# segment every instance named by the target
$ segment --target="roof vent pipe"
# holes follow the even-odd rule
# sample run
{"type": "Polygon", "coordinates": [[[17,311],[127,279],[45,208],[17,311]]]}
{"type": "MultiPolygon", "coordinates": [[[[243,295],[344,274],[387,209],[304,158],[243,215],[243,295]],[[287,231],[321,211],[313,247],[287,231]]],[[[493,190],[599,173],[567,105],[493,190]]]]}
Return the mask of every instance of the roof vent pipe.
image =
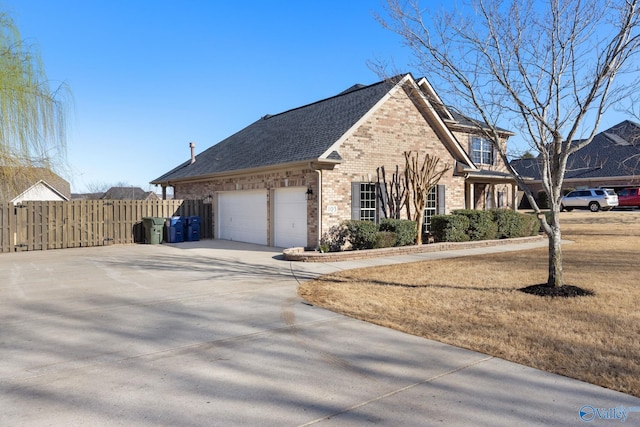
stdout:
{"type": "Polygon", "coordinates": [[[195,154],[195,143],[191,142],[190,141],[189,145],[191,152],[191,157],[190,164],[192,164],[196,161],[195,154]]]}

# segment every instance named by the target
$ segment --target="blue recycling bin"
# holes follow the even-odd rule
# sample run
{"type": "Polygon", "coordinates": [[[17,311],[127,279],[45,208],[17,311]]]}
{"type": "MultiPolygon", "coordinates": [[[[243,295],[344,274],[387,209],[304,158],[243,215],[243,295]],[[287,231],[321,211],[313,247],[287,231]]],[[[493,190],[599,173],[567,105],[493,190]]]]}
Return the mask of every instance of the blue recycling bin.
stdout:
{"type": "Polygon", "coordinates": [[[200,216],[189,216],[186,218],[185,229],[185,241],[200,241],[200,232],[201,220],[200,216]]]}
{"type": "Polygon", "coordinates": [[[184,242],[184,232],[185,230],[183,217],[179,216],[174,216],[169,219],[168,224],[168,228],[167,239],[169,243],[177,243],[184,242]]]}

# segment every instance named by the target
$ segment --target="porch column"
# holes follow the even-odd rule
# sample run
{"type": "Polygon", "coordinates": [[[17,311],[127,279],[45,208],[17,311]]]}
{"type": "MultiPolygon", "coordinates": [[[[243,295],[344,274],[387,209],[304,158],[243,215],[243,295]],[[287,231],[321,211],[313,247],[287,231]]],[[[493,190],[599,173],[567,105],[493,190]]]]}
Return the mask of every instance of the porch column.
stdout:
{"type": "Polygon", "coordinates": [[[519,210],[518,209],[517,190],[518,186],[514,183],[511,184],[512,200],[512,209],[515,211],[519,210]]]}
{"type": "Polygon", "coordinates": [[[493,208],[497,208],[498,206],[497,200],[496,187],[494,183],[490,183],[492,184],[489,184],[490,192],[490,209],[493,208]]]}
{"type": "Polygon", "coordinates": [[[166,185],[162,185],[162,200],[166,200],[166,195],[167,197],[166,190],[166,185]]]}
{"type": "Polygon", "coordinates": [[[467,196],[466,205],[466,209],[475,209],[475,196],[474,191],[475,185],[471,182],[467,182],[466,184],[467,190],[466,192],[467,196]]]}

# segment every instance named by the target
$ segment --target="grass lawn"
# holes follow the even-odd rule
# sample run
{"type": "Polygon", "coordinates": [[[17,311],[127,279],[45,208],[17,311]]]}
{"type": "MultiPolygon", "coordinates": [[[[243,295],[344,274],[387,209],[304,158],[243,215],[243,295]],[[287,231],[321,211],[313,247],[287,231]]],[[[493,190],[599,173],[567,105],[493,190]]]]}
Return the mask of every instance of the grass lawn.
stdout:
{"type": "Polygon", "coordinates": [[[596,295],[573,298],[555,298],[535,296],[518,291],[519,288],[546,282],[548,257],[547,248],[534,250],[350,270],[325,276],[302,284],[299,289],[300,296],[311,303],[346,315],[434,340],[477,351],[536,368],[570,377],[640,397],[640,212],[574,212],[561,214],[563,237],[575,243],[563,245],[565,283],[593,291],[596,295]]]}

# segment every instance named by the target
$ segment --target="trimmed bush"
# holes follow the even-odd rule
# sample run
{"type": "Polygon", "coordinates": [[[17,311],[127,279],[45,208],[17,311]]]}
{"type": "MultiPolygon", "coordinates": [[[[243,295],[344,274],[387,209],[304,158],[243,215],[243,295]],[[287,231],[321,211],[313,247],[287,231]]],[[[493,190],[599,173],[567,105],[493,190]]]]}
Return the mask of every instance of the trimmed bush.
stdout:
{"type": "Polygon", "coordinates": [[[518,237],[522,237],[526,235],[525,225],[525,219],[519,213],[509,209],[491,209],[497,228],[497,238],[500,239],[518,237]]]}
{"type": "Polygon", "coordinates": [[[467,216],[459,215],[437,215],[432,218],[431,225],[431,230],[434,236],[435,241],[440,242],[460,242],[469,241],[470,239],[467,233],[469,226],[469,219],[467,216]]]}
{"type": "Polygon", "coordinates": [[[379,226],[372,221],[360,220],[348,220],[343,222],[343,223],[347,230],[346,237],[347,241],[351,244],[353,249],[358,250],[374,248],[376,241],[379,226]]]}
{"type": "Polygon", "coordinates": [[[496,239],[497,234],[497,226],[493,219],[493,215],[491,211],[461,209],[452,211],[453,215],[459,215],[467,217],[469,220],[469,229],[466,231],[471,241],[496,239]]]}
{"type": "Polygon", "coordinates": [[[539,234],[541,227],[539,220],[535,214],[521,214],[523,218],[524,224],[525,236],[535,236],[539,234]]]}
{"type": "Polygon", "coordinates": [[[412,245],[415,243],[417,235],[417,225],[415,221],[403,219],[385,219],[380,222],[379,229],[380,231],[396,233],[397,239],[393,246],[403,246],[412,245]]]}
{"type": "Polygon", "coordinates": [[[497,226],[497,238],[501,239],[506,238],[513,238],[537,235],[539,231],[539,222],[534,215],[521,213],[508,209],[493,209],[491,211],[497,226]]]}
{"type": "Polygon", "coordinates": [[[379,231],[376,235],[376,240],[373,248],[385,248],[392,247],[396,246],[397,238],[398,238],[396,233],[388,231],[379,231]]]}
{"type": "Polygon", "coordinates": [[[341,224],[333,226],[322,236],[320,243],[320,252],[337,252],[342,251],[347,241],[347,233],[348,231],[345,225],[341,223],[341,224]]]}

